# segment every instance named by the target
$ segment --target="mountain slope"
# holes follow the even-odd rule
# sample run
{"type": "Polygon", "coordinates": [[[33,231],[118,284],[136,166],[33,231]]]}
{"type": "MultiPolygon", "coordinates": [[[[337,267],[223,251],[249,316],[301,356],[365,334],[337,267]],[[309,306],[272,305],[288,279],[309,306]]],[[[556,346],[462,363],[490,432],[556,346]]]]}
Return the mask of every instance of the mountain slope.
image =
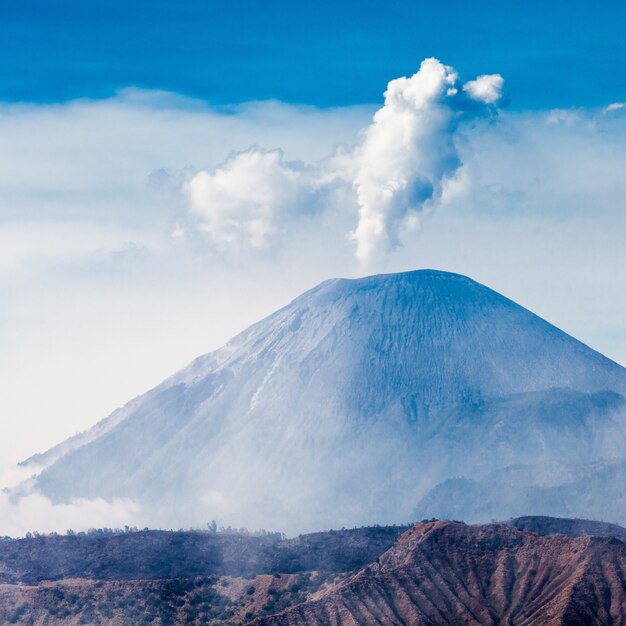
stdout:
{"type": "Polygon", "coordinates": [[[459,624],[486,626],[501,624],[532,626],[557,626],[626,624],[626,544],[613,538],[542,536],[525,533],[507,525],[473,526],[448,522],[430,522],[416,525],[400,537],[394,547],[380,557],[377,562],[345,582],[324,591],[318,598],[294,607],[280,614],[255,621],[258,626],[293,626],[323,624],[335,626],[353,626],[360,624],[412,625],[459,624]]]}
{"type": "Polygon", "coordinates": [[[577,537],[585,535],[599,537],[614,537],[626,543],[626,528],[618,525],[590,520],[566,518],[559,518],[540,516],[525,516],[510,520],[508,523],[520,530],[527,532],[533,532],[544,535],[563,534],[573,537],[577,537]]]}
{"type": "Polygon", "coordinates": [[[476,479],[457,477],[438,484],[421,499],[413,513],[413,517],[417,519],[443,516],[456,519],[460,517],[471,523],[501,518],[504,510],[509,517],[541,512],[544,515],[576,517],[588,516],[588,512],[595,512],[596,517],[606,520],[615,520],[623,523],[626,519],[626,462],[599,462],[588,464],[576,464],[570,460],[569,464],[520,465],[497,469],[482,478],[476,479]]]}
{"type": "MultiPolygon", "coordinates": [[[[200,524],[213,517],[224,523],[298,531],[345,525],[408,521],[417,503],[436,485],[457,475],[478,481],[493,472],[515,464],[541,468],[551,463],[602,463],[626,460],[626,370],[501,295],[467,278],[443,272],[419,271],[349,280],[329,280],[299,297],[286,307],[235,337],[223,348],[200,358],[153,390],[129,403],[90,431],[32,460],[45,468],[36,480],[36,488],[59,503],[75,497],[128,497],[140,501],[151,524],[178,525],[200,524]]],[[[583,510],[585,517],[602,517],[602,510],[583,510]]],[[[548,479],[559,484],[564,470],[558,469],[548,479]]]]}

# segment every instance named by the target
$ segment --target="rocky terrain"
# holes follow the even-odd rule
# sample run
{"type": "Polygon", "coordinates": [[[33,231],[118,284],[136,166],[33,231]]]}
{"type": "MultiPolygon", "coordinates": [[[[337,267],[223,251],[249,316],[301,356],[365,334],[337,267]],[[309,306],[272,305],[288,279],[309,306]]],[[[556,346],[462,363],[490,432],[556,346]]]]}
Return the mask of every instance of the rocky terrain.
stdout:
{"type": "Polygon", "coordinates": [[[254,622],[258,626],[295,626],[315,624],[353,626],[362,624],[411,625],[460,624],[490,626],[500,624],[532,626],[626,625],[626,544],[614,538],[576,537],[531,534],[506,524],[475,526],[442,521],[419,523],[402,535],[395,546],[373,563],[345,581],[330,586],[313,599],[289,609],[278,615],[260,619],[254,622]]]}
{"type": "Polygon", "coordinates": [[[183,577],[174,579],[136,580],[115,580],[71,579],[42,582],[36,585],[0,584],[0,624],[14,624],[35,626],[96,625],[108,626],[169,625],[226,625],[247,623],[257,617],[267,615],[304,601],[328,582],[338,582],[343,576],[326,573],[306,573],[286,575],[259,575],[247,577],[183,577]]]}
{"type": "Polygon", "coordinates": [[[260,625],[394,624],[557,625],[564,626],[590,624],[618,626],[626,624],[626,544],[615,538],[626,533],[623,527],[584,520],[526,517],[499,524],[472,526],[459,522],[423,521],[408,529],[399,527],[375,527],[310,534],[290,539],[232,533],[142,531],[118,533],[96,533],[0,540],[0,623],[41,626],[80,625],[219,625],[253,623],[260,625]],[[578,535],[584,531],[602,536],[578,535]]]}

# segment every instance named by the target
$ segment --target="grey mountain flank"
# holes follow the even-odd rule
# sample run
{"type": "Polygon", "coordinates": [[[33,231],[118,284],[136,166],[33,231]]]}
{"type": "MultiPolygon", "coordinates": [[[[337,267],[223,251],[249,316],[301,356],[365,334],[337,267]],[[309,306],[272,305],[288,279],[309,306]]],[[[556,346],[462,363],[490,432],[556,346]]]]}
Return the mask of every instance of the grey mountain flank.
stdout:
{"type": "Polygon", "coordinates": [[[222,348],[201,357],[145,395],[135,399],[86,432],[24,463],[40,473],[28,485],[58,503],[77,498],[129,498],[138,502],[148,524],[170,527],[200,525],[215,517],[223,524],[277,529],[293,533],[343,526],[402,523],[421,518],[442,517],[478,522],[529,514],[592,518],[626,523],[626,370],[514,302],[462,275],[425,270],[405,273],[326,281],[235,337],[222,348]]]}

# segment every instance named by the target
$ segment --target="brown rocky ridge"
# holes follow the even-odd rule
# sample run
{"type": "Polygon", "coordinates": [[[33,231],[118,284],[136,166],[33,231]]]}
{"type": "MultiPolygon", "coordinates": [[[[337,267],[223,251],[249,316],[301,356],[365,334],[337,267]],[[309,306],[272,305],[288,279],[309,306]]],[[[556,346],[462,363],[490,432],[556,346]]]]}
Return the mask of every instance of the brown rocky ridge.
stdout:
{"type": "Polygon", "coordinates": [[[626,544],[613,537],[542,535],[522,531],[508,524],[474,525],[443,521],[418,523],[402,535],[394,546],[373,563],[345,581],[329,587],[310,600],[276,615],[255,621],[255,626],[300,626],[309,625],[352,626],[369,624],[431,626],[443,624],[529,626],[617,626],[626,624],[626,544]]]}

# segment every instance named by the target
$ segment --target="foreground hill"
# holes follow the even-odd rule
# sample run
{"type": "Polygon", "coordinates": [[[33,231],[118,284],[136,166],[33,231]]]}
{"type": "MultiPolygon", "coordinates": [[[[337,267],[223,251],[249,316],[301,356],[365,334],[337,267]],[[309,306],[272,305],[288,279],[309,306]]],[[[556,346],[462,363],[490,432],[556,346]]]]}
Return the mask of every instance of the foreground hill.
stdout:
{"type": "Polygon", "coordinates": [[[148,530],[128,532],[110,532],[96,531],[86,534],[40,536],[21,539],[0,541],[0,583],[22,583],[33,584],[43,581],[80,578],[104,580],[159,579],[202,576],[224,576],[245,577],[257,574],[292,573],[308,571],[345,572],[365,566],[391,547],[406,527],[376,527],[314,533],[289,539],[229,532],[169,531],[148,530]]]}
{"type": "Polygon", "coordinates": [[[626,533],[625,528],[582,520],[525,517],[502,524],[476,526],[447,522],[425,521],[409,529],[376,527],[312,534],[290,539],[223,533],[141,531],[116,534],[97,532],[86,535],[35,537],[0,542],[0,624],[55,626],[81,624],[117,626],[194,624],[232,625],[254,622],[261,624],[459,624],[591,624],[619,626],[625,625],[624,543],[613,538],[569,537],[582,531],[619,534],[626,533]],[[558,534],[549,536],[519,530],[515,525],[558,534]]]}
{"type": "Polygon", "coordinates": [[[413,625],[461,624],[487,626],[500,624],[532,626],[626,625],[626,544],[613,538],[546,536],[526,533],[508,525],[470,526],[464,524],[438,521],[418,524],[402,535],[395,546],[384,554],[374,563],[347,580],[329,587],[316,598],[271,617],[262,618],[255,622],[258,626],[295,626],[317,624],[337,626],[352,626],[364,624],[413,625]]]}
{"type": "Polygon", "coordinates": [[[624,521],[626,507],[615,506],[626,495],[621,478],[626,457],[626,370],[505,297],[465,277],[438,271],[420,271],[347,280],[328,280],[233,339],[224,348],[204,356],[145,395],[134,400],[90,430],[25,463],[39,477],[27,484],[59,504],[77,498],[131,498],[143,508],[139,524],[169,527],[200,526],[213,517],[225,524],[280,528],[293,533],[338,526],[404,522],[434,515],[479,521],[525,514],[575,515],[624,521]],[[592,499],[579,494],[580,467],[588,467],[611,492],[594,489],[592,499]],[[459,478],[471,498],[448,498],[449,481],[459,478]],[[476,492],[488,493],[492,482],[507,496],[483,504],[476,492]],[[459,502],[458,510],[448,511],[449,502],[459,502]],[[561,489],[555,499],[546,490],[561,489]],[[510,468],[520,468],[511,481],[510,468]]]}

